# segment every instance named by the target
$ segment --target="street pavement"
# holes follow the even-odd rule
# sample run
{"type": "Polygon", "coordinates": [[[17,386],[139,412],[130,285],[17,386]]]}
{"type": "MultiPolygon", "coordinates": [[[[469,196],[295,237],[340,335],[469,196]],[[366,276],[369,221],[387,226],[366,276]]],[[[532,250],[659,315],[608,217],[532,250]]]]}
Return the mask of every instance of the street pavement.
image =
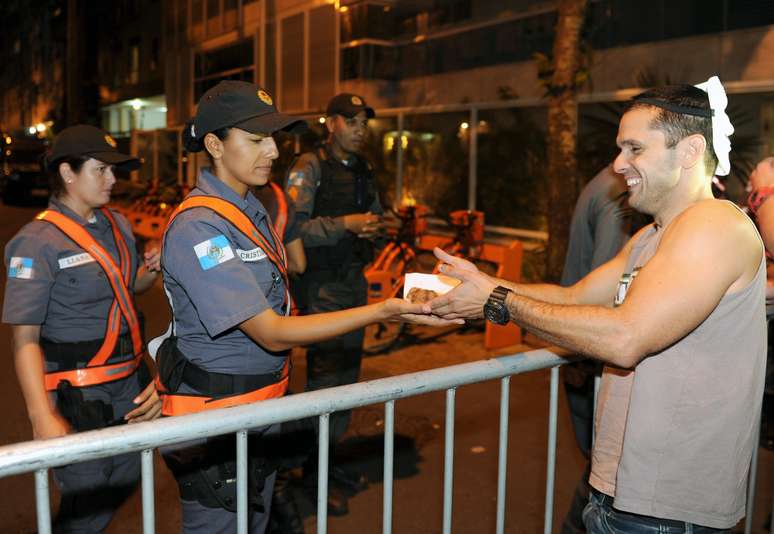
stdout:
{"type": "MultiPolygon", "coordinates": [[[[393,532],[404,534],[439,533],[442,528],[445,393],[438,392],[396,401],[393,532]]],[[[495,532],[499,381],[469,385],[459,389],[456,396],[453,533],[495,532]]],[[[549,371],[539,371],[511,378],[506,532],[530,534],[543,532],[546,473],[549,371]]],[[[374,533],[382,531],[382,503],[383,405],[356,409],[350,429],[335,460],[346,469],[366,473],[370,486],[350,499],[348,516],[329,518],[329,533],[374,533]]],[[[388,354],[368,358],[364,362],[362,380],[368,380],[479,360],[494,356],[483,349],[483,333],[477,330],[438,332],[413,329],[419,338],[410,338],[388,354]]],[[[554,532],[558,532],[575,486],[584,468],[584,459],[576,447],[562,388],[560,392],[554,521],[554,532]]],[[[31,432],[14,372],[9,327],[0,324],[0,346],[5,354],[6,372],[0,375],[0,397],[4,415],[0,433],[0,446],[30,439],[31,432]]],[[[27,533],[36,532],[33,475],[24,475],[0,479],[0,533],[27,533]]],[[[176,485],[157,454],[156,467],[156,524],[158,533],[178,532],[180,524],[176,485]]],[[[762,449],[753,532],[763,533],[763,524],[774,493],[774,453],[762,449]]],[[[159,284],[136,300],[146,316],[147,336],[153,336],[165,330],[170,314],[159,284]]],[[[138,492],[122,507],[109,528],[108,533],[141,533],[141,506],[138,492]]],[[[4,247],[10,237],[35,214],[36,209],[0,206],[0,243],[4,247]]],[[[302,392],[306,373],[303,349],[293,353],[292,390],[302,392]]],[[[314,504],[297,488],[308,534],[316,531],[314,504]]],[[[526,345],[507,348],[498,354],[510,354],[532,348],[526,345]]],[[[52,503],[58,500],[52,483],[52,503]]],[[[5,272],[3,268],[0,283],[5,284],[5,272]]]]}

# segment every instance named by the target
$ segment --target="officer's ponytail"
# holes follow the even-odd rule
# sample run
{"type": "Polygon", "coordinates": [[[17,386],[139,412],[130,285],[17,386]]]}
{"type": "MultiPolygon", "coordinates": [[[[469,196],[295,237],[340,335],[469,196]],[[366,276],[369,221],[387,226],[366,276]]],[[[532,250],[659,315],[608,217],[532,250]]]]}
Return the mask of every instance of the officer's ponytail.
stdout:
{"type": "Polygon", "coordinates": [[[203,138],[198,138],[194,136],[195,131],[194,130],[193,120],[191,120],[186,123],[182,133],[183,133],[183,143],[184,149],[188,152],[199,152],[204,150],[203,138]]]}

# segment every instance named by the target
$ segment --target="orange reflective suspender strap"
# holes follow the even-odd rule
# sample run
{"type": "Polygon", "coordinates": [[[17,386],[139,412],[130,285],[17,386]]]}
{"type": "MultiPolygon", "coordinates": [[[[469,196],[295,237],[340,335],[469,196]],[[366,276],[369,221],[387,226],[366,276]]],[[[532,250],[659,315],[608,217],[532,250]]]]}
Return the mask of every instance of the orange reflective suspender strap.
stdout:
{"type": "Polygon", "coordinates": [[[65,380],[69,381],[74,387],[85,387],[113,381],[128,377],[136,371],[142,361],[143,353],[139,352],[133,359],[109,365],[92,366],[74,370],[54,372],[45,374],[45,384],[48,391],[56,390],[60,381],[65,380]]]}
{"type": "Polygon", "coordinates": [[[239,207],[225,200],[216,197],[206,196],[192,196],[185,199],[172,214],[167,225],[167,229],[177,215],[189,209],[200,207],[208,208],[229,222],[264,251],[269,259],[275,266],[279,270],[285,284],[286,294],[289,287],[286,253],[281,239],[276,232],[271,224],[267,225],[274,241],[276,247],[271,246],[257,227],[242,211],[239,207]]]}
{"type": "Polygon", "coordinates": [[[224,397],[215,398],[198,395],[192,395],[176,393],[172,394],[163,392],[163,386],[157,376],[156,385],[162,400],[162,415],[171,416],[185,415],[197,412],[246,404],[283,396],[287,390],[289,382],[290,359],[288,356],[282,371],[282,377],[278,382],[250,392],[224,397]]]}
{"type": "Polygon", "coordinates": [[[286,199],[283,190],[274,182],[267,183],[274,193],[277,204],[277,212],[276,219],[274,222],[276,233],[283,239],[284,239],[288,218],[288,208],[286,199]]]}
{"type": "Polygon", "coordinates": [[[57,211],[48,210],[36,215],[36,219],[52,224],[93,257],[106,274],[115,296],[109,312],[105,338],[99,351],[90,361],[86,368],[49,373],[45,375],[46,389],[55,390],[60,380],[69,380],[74,387],[82,387],[116,380],[131,375],[136,369],[142,357],[142,341],[138,320],[127,284],[131,272],[130,257],[125,242],[120,234],[112,216],[107,216],[112,226],[122,266],[120,270],[105,249],[78,223],[57,211]],[[133,360],[110,365],[103,365],[115,348],[119,336],[121,315],[123,315],[129,327],[135,356],[133,360]]]}

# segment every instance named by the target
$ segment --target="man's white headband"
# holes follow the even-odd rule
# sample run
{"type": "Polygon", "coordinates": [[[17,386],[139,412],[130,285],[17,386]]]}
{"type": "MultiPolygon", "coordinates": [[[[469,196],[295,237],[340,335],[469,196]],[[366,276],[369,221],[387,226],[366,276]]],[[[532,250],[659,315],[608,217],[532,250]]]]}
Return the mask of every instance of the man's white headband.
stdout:
{"type": "Polygon", "coordinates": [[[722,84],[717,76],[713,76],[705,82],[695,86],[708,94],[709,101],[712,112],[712,130],[713,134],[712,145],[715,153],[718,159],[718,163],[714,175],[725,176],[730,173],[730,163],[729,156],[731,149],[731,143],[729,138],[734,132],[734,128],[726,112],[728,101],[727,96],[722,84]]]}
{"type": "Polygon", "coordinates": [[[711,110],[668,103],[658,98],[635,98],[635,102],[650,104],[676,113],[692,115],[711,119],[713,138],[711,142],[718,161],[714,174],[720,176],[728,175],[730,171],[729,155],[731,150],[731,143],[729,137],[735,131],[725,110],[728,102],[725,91],[718,77],[714,75],[705,82],[694,86],[707,93],[711,110]]]}

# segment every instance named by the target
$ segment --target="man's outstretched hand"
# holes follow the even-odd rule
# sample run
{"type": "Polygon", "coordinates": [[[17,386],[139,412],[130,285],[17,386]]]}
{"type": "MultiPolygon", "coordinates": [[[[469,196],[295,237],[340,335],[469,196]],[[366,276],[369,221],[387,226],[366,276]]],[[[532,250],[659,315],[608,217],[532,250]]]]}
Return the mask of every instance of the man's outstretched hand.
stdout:
{"type": "Polygon", "coordinates": [[[436,298],[423,305],[425,313],[429,313],[447,320],[452,320],[472,318],[481,318],[483,314],[483,307],[489,296],[497,285],[490,277],[478,270],[472,262],[451,255],[436,247],[433,254],[444,263],[439,267],[442,274],[458,279],[462,283],[447,293],[436,298]]]}

